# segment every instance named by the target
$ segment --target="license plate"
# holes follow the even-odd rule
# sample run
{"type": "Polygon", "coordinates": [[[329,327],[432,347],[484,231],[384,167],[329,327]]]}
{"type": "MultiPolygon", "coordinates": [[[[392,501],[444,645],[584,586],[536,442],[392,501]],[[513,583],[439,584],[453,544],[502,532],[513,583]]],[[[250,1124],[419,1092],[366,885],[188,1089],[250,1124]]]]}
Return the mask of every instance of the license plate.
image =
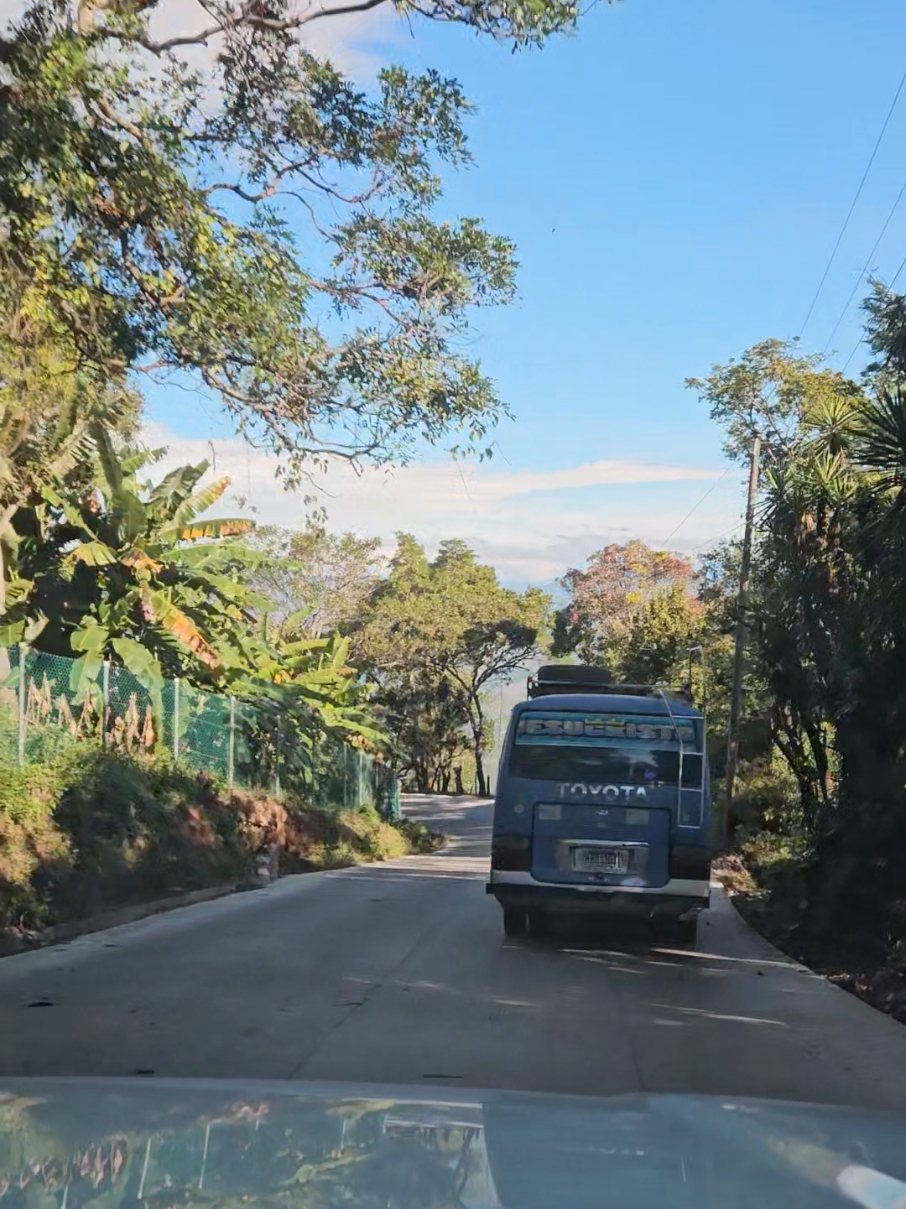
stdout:
{"type": "Polygon", "coordinates": [[[593,872],[624,873],[628,870],[628,851],[624,849],[592,848],[580,848],[574,851],[574,866],[577,870],[593,872]]]}

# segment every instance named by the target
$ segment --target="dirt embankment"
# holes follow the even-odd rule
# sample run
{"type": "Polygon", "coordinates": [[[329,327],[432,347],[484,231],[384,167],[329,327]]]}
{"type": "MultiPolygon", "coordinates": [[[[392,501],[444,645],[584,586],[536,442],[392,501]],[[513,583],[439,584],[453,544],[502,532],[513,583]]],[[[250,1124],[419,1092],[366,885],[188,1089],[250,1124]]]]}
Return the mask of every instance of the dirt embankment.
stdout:
{"type": "Polygon", "coordinates": [[[720,881],[745,920],[780,950],[876,1008],[906,1024],[906,965],[899,961],[873,959],[850,940],[837,935],[815,934],[802,926],[804,905],[789,894],[770,887],[770,879],[761,878],[740,853],[728,853],[717,859],[712,866],[713,875],[720,881]]]}
{"type": "Polygon", "coordinates": [[[413,822],[388,823],[375,812],[322,812],[295,798],[276,799],[260,791],[227,790],[205,774],[193,774],[164,761],[139,761],[96,750],[82,750],[51,765],[22,769],[0,769],[0,937],[7,947],[30,943],[48,928],[119,909],[221,886],[249,887],[267,876],[340,867],[436,849],[443,840],[413,822]]]}

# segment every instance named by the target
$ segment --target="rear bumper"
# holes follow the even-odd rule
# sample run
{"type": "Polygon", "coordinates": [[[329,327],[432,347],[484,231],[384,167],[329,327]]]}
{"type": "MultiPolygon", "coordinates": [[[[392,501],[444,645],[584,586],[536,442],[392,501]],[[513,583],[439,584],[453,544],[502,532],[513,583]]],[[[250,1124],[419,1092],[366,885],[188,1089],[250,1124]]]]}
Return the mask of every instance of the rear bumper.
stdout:
{"type": "Polygon", "coordinates": [[[559,884],[539,882],[528,872],[492,871],[486,891],[506,907],[542,908],[557,912],[586,914],[612,912],[643,918],[690,918],[710,905],[710,882],[672,879],[660,887],[639,887],[559,884]]]}

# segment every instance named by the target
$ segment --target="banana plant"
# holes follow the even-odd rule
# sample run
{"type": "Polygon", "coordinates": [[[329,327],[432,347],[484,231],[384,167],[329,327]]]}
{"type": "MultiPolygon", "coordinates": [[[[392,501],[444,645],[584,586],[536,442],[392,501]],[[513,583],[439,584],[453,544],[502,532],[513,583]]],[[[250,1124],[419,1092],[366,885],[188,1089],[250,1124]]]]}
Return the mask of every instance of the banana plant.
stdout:
{"type": "Polygon", "coordinates": [[[308,762],[320,737],[324,735],[353,742],[375,752],[386,748],[387,737],[375,722],[375,713],[370,701],[372,687],[364,683],[360,671],[349,664],[349,639],[332,634],[326,637],[282,643],[278,635],[257,667],[255,676],[245,680],[236,688],[239,693],[255,703],[259,711],[280,717],[284,735],[290,738],[303,762],[308,762]]]}
{"type": "Polygon", "coordinates": [[[285,642],[277,630],[261,653],[253,672],[234,682],[231,692],[254,707],[254,726],[247,738],[253,766],[257,766],[259,775],[270,776],[278,765],[285,784],[313,786],[316,777],[334,767],[341,743],[374,753],[382,753],[389,748],[388,736],[378,728],[370,698],[373,686],[366,685],[359,670],[349,664],[349,641],[335,634],[322,638],[285,642]]]}
{"type": "Polygon", "coordinates": [[[42,648],[76,657],[70,687],[81,694],[96,678],[106,658],[123,664],[156,696],[166,676],[186,676],[215,690],[246,673],[264,657],[265,644],[256,635],[257,618],[269,603],[239,580],[237,570],[255,558],[254,552],[236,539],[254,527],[246,518],[207,519],[206,514],[230,485],[226,477],[201,487],[208,463],[179,467],[157,484],[140,484],[137,477],[150,458],[139,451],[119,455],[106,428],[98,422],[90,431],[99,468],[97,485],[77,496],[67,491],[65,479],[50,478],[32,517],[20,518],[17,574],[0,621],[6,642],[32,638],[40,627],[42,648]]]}

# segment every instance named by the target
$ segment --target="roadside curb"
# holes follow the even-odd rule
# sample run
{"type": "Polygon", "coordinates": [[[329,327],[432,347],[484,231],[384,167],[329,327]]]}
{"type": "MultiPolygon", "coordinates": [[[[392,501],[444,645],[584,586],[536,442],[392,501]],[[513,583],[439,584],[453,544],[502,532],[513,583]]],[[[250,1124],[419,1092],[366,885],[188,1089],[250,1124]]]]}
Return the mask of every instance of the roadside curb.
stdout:
{"type": "Polygon", "coordinates": [[[28,952],[57,943],[66,942],[82,936],[139,921],[152,915],[166,913],[173,910],[223,897],[247,889],[259,887],[243,882],[201,889],[142,904],[116,909],[83,919],[59,924],[36,933],[27,938],[0,938],[0,958],[28,952]]]}

